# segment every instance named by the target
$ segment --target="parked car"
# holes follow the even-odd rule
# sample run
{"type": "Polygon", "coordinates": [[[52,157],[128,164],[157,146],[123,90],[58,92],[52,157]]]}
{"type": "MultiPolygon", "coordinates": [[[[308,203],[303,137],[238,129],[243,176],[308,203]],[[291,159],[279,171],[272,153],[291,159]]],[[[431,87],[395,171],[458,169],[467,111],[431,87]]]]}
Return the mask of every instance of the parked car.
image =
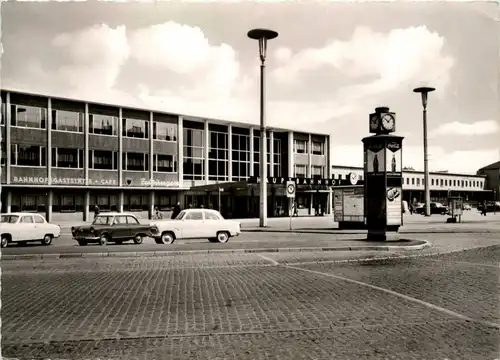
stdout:
{"type": "MultiPolygon", "coordinates": [[[[447,215],[445,214],[449,213],[448,207],[438,202],[432,202],[431,201],[430,206],[431,215],[434,214],[447,215]]],[[[415,209],[415,213],[420,214],[425,214],[425,204],[421,204],[421,206],[419,206],[415,209]]]]}
{"type": "Polygon", "coordinates": [[[171,244],[177,239],[207,239],[211,242],[227,243],[230,237],[238,236],[241,232],[241,224],[236,221],[224,219],[218,211],[210,209],[187,209],[180,212],[176,219],[170,220],[160,220],[152,222],[153,230],[153,237],[157,244],[171,244]]]}
{"type": "Polygon", "coordinates": [[[19,213],[7,213],[1,215],[0,220],[1,248],[3,248],[12,243],[26,244],[28,242],[40,241],[44,245],[50,245],[53,239],[60,237],[60,227],[54,224],[48,223],[45,218],[41,214],[19,213]]]}
{"type": "Polygon", "coordinates": [[[463,206],[463,210],[468,210],[466,211],[472,210],[472,208],[470,204],[464,203],[463,206]]]}
{"type": "Polygon", "coordinates": [[[71,230],[73,238],[78,242],[80,246],[84,246],[90,243],[98,243],[105,246],[108,242],[113,242],[116,244],[121,244],[132,239],[137,244],[143,243],[143,238],[151,236],[151,226],[147,224],[142,224],[135,215],[124,213],[106,213],[96,216],[91,225],[72,227],[71,230]]]}
{"type": "MultiPolygon", "coordinates": [[[[486,204],[486,211],[488,212],[499,211],[500,213],[500,201],[488,201],[486,204]]],[[[482,211],[484,206],[483,205],[482,203],[478,205],[478,211],[482,211]]]]}

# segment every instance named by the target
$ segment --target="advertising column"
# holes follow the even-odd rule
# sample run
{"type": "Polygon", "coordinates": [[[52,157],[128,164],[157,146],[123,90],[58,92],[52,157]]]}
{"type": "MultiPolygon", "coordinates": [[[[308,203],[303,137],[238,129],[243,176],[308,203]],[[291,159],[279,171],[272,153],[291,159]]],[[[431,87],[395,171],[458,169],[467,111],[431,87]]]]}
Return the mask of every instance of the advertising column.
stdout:
{"type": "Polygon", "coordinates": [[[385,180],[386,157],[384,143],[375,136],[363,139],[364,143],[365,166],[364,170],[365,182],[365,204],[366,224],[368,229],[384,229],[386,224],[385,180]]]}
{"type": "Polygon", "coordinates": [[[390,137],[393,139],[388,139],[386,143],[385,150],[387,162],[386,163],[386,172],[387,184],[386,188],[387,200],[387,224],[388,228],[393,227],[398,227],[402,225],[402,138],[390,137]]]}

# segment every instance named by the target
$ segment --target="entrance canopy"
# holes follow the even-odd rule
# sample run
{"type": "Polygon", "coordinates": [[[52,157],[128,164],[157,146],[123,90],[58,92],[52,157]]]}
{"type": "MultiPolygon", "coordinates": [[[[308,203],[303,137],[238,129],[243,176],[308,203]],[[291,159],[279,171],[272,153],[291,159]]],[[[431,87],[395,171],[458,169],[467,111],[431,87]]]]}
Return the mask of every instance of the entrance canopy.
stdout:
{"type": "MultiPolygon", "coordinates": [[[[281,177],[267,177],[266,182],[273,185],[286,185],[287,181],[292,181],[298,186],[302,185],[311,186],[327,186],[329,187],[342,186],[363,185],[363,180],[359,180],[356,174],[352,173],[348,179],[339,179],[317,178],[303,178],[281,177]]],[[[260,177],[251,177],[248,179],[248,183],[253,184],[257,184],[261,181],[260,177]]]]}

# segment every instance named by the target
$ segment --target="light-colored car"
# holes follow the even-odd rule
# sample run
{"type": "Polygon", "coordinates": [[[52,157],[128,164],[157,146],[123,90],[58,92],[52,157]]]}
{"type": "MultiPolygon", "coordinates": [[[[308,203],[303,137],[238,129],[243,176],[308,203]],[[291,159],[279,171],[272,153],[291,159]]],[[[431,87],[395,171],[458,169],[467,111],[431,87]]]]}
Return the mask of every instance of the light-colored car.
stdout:
{"type": "Polygon", "coordinates": [[[463,206],[463,210],[472,210],[472,209],[471,205],[470,205],[466,203],[464,203],[463,206]]]}
{"type": "Polygon", "coordinates": [[[3,248],[12,243],[26,244],[28,242],[39,241],[44,245],[50,245],[53,239],[60,237],[60,226],[54,224],[48,223],[42,215],[29,213],[7,213],[1,215],[0,220],[1,248],[3,248]]]}
{"type": "Polygon", "coordinates": [[[170,220],[158,220],[151,223],[152,229],[152,235],[157,244],[171,244],[177,239],[207,239],[211,242],[226,243],[230,237],[238,236],[241,232],[241,224],[236,221],[224,219],[218,211],[210,209],[187,209],[180,212],[176,219],[170,220]]]}

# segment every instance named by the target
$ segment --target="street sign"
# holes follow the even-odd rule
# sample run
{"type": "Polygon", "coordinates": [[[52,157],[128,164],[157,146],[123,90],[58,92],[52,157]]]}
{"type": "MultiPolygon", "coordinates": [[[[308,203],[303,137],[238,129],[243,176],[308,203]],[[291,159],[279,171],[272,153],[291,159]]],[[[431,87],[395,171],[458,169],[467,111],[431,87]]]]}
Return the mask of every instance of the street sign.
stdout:
{"type": "Polygon", "coordinates": [[[296,189],[296,185],[294,181],[287,181],[286,186],[286,193],[288,198],[294,198],[295,196],[296,189]]]}

